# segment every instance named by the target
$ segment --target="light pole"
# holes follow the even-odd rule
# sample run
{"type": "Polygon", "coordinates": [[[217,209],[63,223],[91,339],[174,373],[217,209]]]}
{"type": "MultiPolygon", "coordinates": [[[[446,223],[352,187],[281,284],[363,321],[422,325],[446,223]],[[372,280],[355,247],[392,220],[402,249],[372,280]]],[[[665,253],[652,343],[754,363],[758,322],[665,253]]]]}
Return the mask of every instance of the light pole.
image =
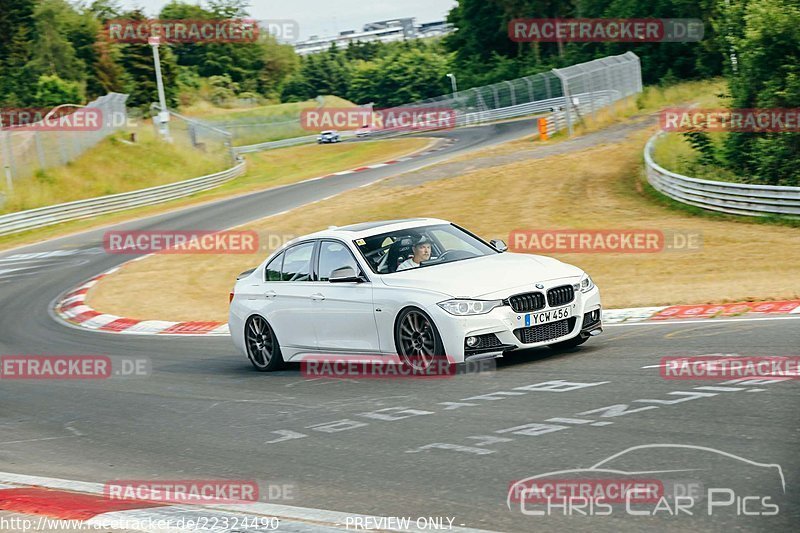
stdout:
{"type": "Polygon", "coordinates": [[[160,57],[158,48],[160,44],[160,37],[149,37],[148,44],[152,45],[159,102],[161,110],[158,115],[159,125],[159,131],[164,138],[169,140],[169,112],[167,108],[160,63],[160,57]]]}
{"type": "Polygon", "coordinates": [[[453,96],[456,97],[457,95],[457,84],[455,75],[452,73],[448,73],[446,76],[450,79],[451,83],[453,96]]]}

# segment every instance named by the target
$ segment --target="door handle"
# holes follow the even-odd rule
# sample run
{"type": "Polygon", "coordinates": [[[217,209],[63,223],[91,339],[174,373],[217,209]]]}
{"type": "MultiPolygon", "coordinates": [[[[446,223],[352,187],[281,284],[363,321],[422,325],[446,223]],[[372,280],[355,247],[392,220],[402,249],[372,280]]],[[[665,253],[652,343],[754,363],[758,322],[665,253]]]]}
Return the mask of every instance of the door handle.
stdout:
{"type": "Polygon", "coordinates": [[[319,293],[315,293],[310,296],[312,300],[325,300],[325,296],[323,294],[319,293]]]}
{"type": "Polygon", "coordinates": [[[273,290],[269,290],[264,293],[264,297],[267,298],[273,298],[277,296],[277,293],[273,290]]]}

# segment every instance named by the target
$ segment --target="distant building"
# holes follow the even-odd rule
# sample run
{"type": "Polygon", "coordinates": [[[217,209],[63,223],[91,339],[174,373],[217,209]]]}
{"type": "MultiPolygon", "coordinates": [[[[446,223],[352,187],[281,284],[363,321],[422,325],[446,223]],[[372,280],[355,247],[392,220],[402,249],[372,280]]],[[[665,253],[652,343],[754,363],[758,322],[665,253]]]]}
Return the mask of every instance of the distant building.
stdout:
{"type": "Polygon", "coordinates": [[[345,48],[352,42],[390,42],[430,37],[448,33],[454,29],[452,25],[444,21],[425,23],[419,25],[415,24],[415,18],[401,18],[366,23],[361,31],[353,30],[342,31],[336,36],[326,37],[312,36],[308,39],[294,44],[295,51],[300,55],[306,55],[321,52],[329,49],[334,44],[340,48],[345,48]]]}

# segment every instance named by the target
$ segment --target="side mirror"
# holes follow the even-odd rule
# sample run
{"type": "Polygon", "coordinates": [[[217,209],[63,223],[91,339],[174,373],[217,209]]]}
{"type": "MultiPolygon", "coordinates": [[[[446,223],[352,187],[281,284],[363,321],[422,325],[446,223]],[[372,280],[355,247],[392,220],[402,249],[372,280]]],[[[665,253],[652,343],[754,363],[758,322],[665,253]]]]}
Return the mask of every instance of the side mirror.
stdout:
{"type": "Polygon", "coordinates": [[[489,241],[489,244],[499,252],[503,252],[507,251],[508,248],[506,244],[503,240],[497,239],[493,239],[489,241]]]}
{"type": "Polygon", "coordinates": [[[349,266],[345,266],[332,271],[329,280],[330,283],[335,283],[354,282],[359,283],[365,281],[356,273],[355,269],[349,266]]]}

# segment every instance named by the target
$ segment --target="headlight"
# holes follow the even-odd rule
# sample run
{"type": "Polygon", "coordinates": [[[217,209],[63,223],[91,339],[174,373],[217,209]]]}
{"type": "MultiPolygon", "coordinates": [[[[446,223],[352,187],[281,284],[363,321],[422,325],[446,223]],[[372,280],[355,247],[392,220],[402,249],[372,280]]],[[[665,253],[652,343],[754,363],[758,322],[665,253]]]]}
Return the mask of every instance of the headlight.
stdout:
{"type": "Polygon", "coordinates": [[[485,314],[489,312],[496,307],[503,305],[502,300],[493,300],[489,301],[483,300],[457,299],[453,299],[438,303],[439,306],[447,312],[453,315],[461,316],[485,314]]]}
{"type": "Polygon", "coordinates": [[[583,293],[588,292],[593,289],[595,285],[589,275],[584,273],[579,283],[574,286],[575,290],[579,290],[583,293]]]}

